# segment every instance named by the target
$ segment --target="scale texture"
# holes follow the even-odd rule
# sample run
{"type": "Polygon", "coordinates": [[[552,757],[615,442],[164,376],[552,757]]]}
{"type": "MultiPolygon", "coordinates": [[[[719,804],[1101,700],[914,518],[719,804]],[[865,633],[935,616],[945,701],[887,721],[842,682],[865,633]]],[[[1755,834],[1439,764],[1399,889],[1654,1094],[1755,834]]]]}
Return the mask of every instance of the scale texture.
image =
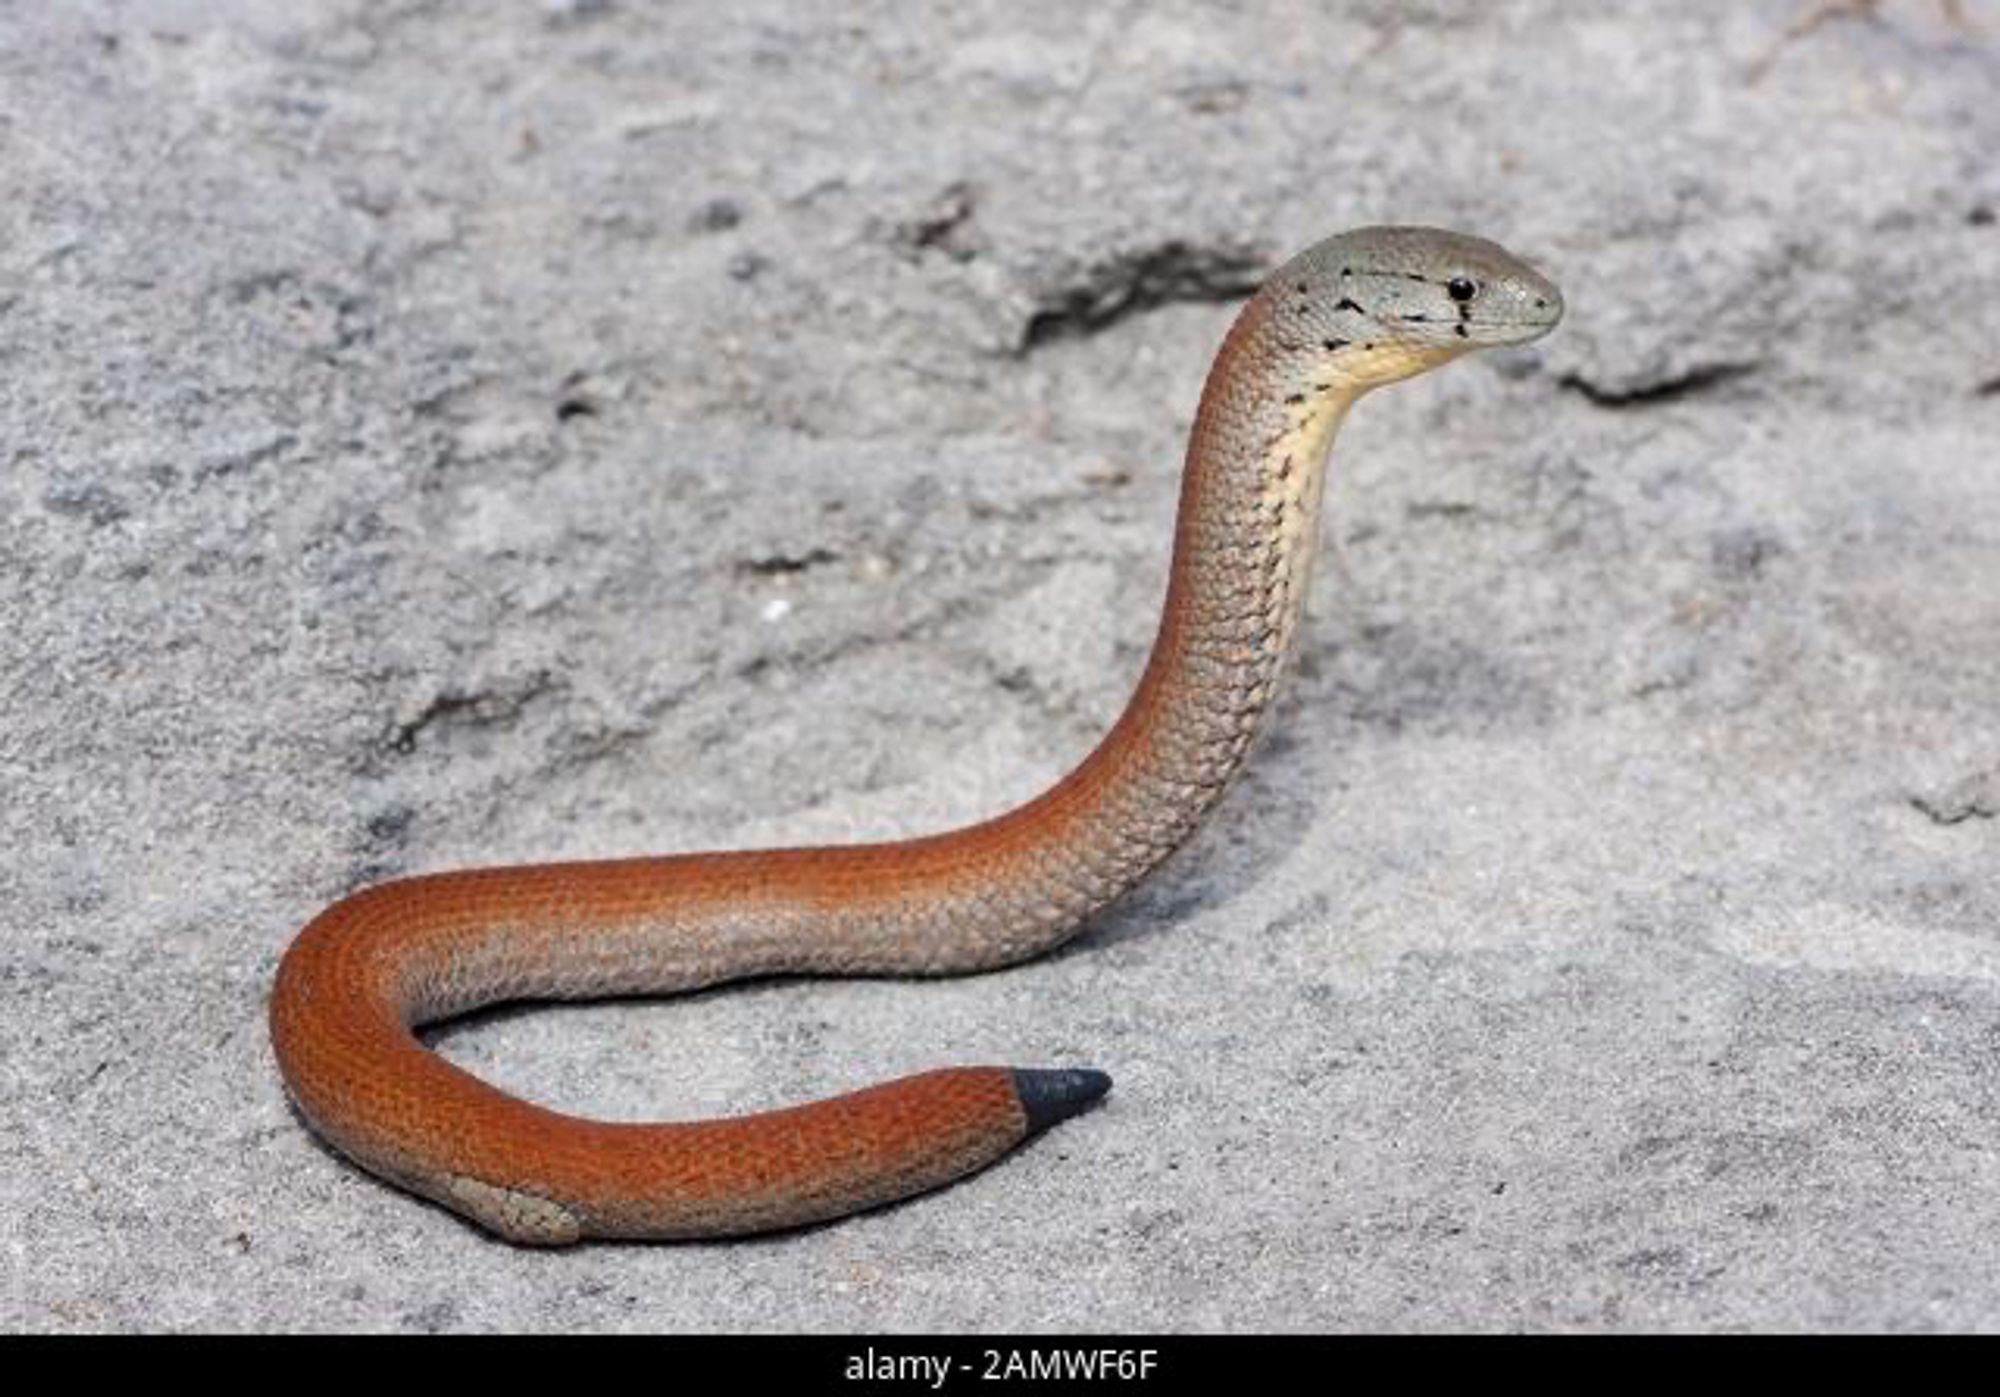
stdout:
{"type": "Polygon", "coordinates": [[[363,1166],[521,1243],[727,1235],[808,1224],[929,1189],[991,1162],[1056,1115],[1024,1106],[1008,1068],[951,1069],[780,1112],[689,1124],[621,1125],[574,1119],[516,1100],[422,1049],[411,1028],[503,1000],[671,993],[757,975],[961,974],[1016,963],[1065,942],[1181,845],[1242,765],[1290,655],[1304,604],[1329,443],[1354,397],[1479,348],[1533,340],[1557,323],[1562,301],[1552,284],[1490,242],[1429,228],[1367,228],[1328,239],[1281,267],[1243,310],[1215,358],[1189,442],[1169,586],[1152,658],[1126,710],[1094,753],[1043,795],[996,819],[950,833],[893,843],[477,870],[387,883],[338,903],[305,928],[281,964],[270,1009],[272,1044],[294,1100],[321,1133],[363,1166]]]}

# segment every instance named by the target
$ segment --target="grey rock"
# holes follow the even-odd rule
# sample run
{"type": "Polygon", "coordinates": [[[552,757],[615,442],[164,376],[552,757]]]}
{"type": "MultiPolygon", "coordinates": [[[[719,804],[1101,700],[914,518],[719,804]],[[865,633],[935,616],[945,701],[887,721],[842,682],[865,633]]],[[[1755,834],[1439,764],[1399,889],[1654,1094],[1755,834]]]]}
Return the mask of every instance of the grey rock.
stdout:
{"type": "Polygon", "coordinates": [[[79,0],[0,7],[0,1182],[0,1327],[10,1331],[230,1329],[1990,1329],[2000,1323],[2000,476],[2000,164],[1994,26],[1932,2],[1596,8],[1554,0],[1305,7],[426,5],[79,0]],[[261,1017],[277,957],[318,907],[375,877],[469,864],[920,834],[1029,797],[1089,749],[1136,679],[1157,613],[1183,433],[1234,300],[1284,254],[1342,226],[1435,222],[1497,237],[1563,284],[1569,323],[1531,354],[1470,362],[1365,402],[1338,447],[1316,609],[1276,732],[1208,830],[1158,880],[1056,957],[970,981],[758,984],[687,1000],[500,1013],[438,1031],[439,1050],[538,1102],[623,1120],[756,1110],[953,1060],[1102,1066],[1117,1092],[1000,1167],[937,1196],[764,1244],[516,1252],[341,1163],[287,1109],[261,1017]]]}

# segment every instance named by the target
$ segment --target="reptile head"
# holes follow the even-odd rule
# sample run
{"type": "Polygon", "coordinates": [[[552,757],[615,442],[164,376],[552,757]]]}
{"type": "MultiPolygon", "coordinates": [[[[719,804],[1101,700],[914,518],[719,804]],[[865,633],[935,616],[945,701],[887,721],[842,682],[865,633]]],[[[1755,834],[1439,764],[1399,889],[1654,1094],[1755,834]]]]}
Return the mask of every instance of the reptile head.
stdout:
{"type": "Polygon", "coordinates": [[[1278,317],[1314,351],[1330,356],[1340,375],[1357,388],[1369,388],[1404,378],[1474,349],[1526,343],[1545,335],[1564,313],[1561,294],[1546,277],[1492,241],[1435,228],[1379,226],[1342,233],[1307,250],[1273,276],[1270,285],[1278,317]]]}

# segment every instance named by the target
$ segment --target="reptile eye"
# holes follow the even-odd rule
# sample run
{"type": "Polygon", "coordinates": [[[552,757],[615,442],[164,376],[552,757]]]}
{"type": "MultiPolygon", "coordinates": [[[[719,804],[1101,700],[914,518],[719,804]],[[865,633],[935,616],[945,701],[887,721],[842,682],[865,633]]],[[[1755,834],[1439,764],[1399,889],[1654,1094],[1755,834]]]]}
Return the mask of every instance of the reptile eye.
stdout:
{"type": "Polygon", "coordinates": [[[1447,293],[1454,301],[1463,302],[1471,301],[1478,288],[1472,280],[1462,277],[1453,277],[1446,284],[1447,293]]]}

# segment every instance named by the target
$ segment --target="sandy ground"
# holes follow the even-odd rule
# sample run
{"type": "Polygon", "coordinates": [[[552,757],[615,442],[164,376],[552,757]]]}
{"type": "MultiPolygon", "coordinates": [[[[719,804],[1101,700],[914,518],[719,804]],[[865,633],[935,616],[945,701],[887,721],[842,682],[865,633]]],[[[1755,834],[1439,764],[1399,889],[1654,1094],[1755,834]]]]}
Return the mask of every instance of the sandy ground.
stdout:
{"type": "Polygon", "coordinates": [[[2000,1328],[2000,43],[2000,3],[1692,4],[1479,3],[890,5],[81,0],[0,5],[0,1321],[15,1329],[1261,1329],[2000,1328]],[[1060,955],[960,982],[771,983],[673,1001],[496,1013],[436,1035],[448,1056],[551,1106],[630,1120],[767,1107],[948,1061],[1095,1063],[1118,1078],[1107,1104],[964,1186],[834,1226],[751,1244],[513,1250],[341,1163],[288,1110],[262,1024],[277,957],[318,907],[374,878],[453,865],[915,834],[1036,792],[1091,746],[1137,677],[1161,592],[1181,437],[1231,307],[1283,256],[1331,231],[1377,221],[1440,223],[1500,238],[1564,285],[1569,323],[1532,351],[1475,360],[1367,401],[1339,445],[1314,611],[1275,735],[1206,831],[1163,875],[1060,955]]]}

